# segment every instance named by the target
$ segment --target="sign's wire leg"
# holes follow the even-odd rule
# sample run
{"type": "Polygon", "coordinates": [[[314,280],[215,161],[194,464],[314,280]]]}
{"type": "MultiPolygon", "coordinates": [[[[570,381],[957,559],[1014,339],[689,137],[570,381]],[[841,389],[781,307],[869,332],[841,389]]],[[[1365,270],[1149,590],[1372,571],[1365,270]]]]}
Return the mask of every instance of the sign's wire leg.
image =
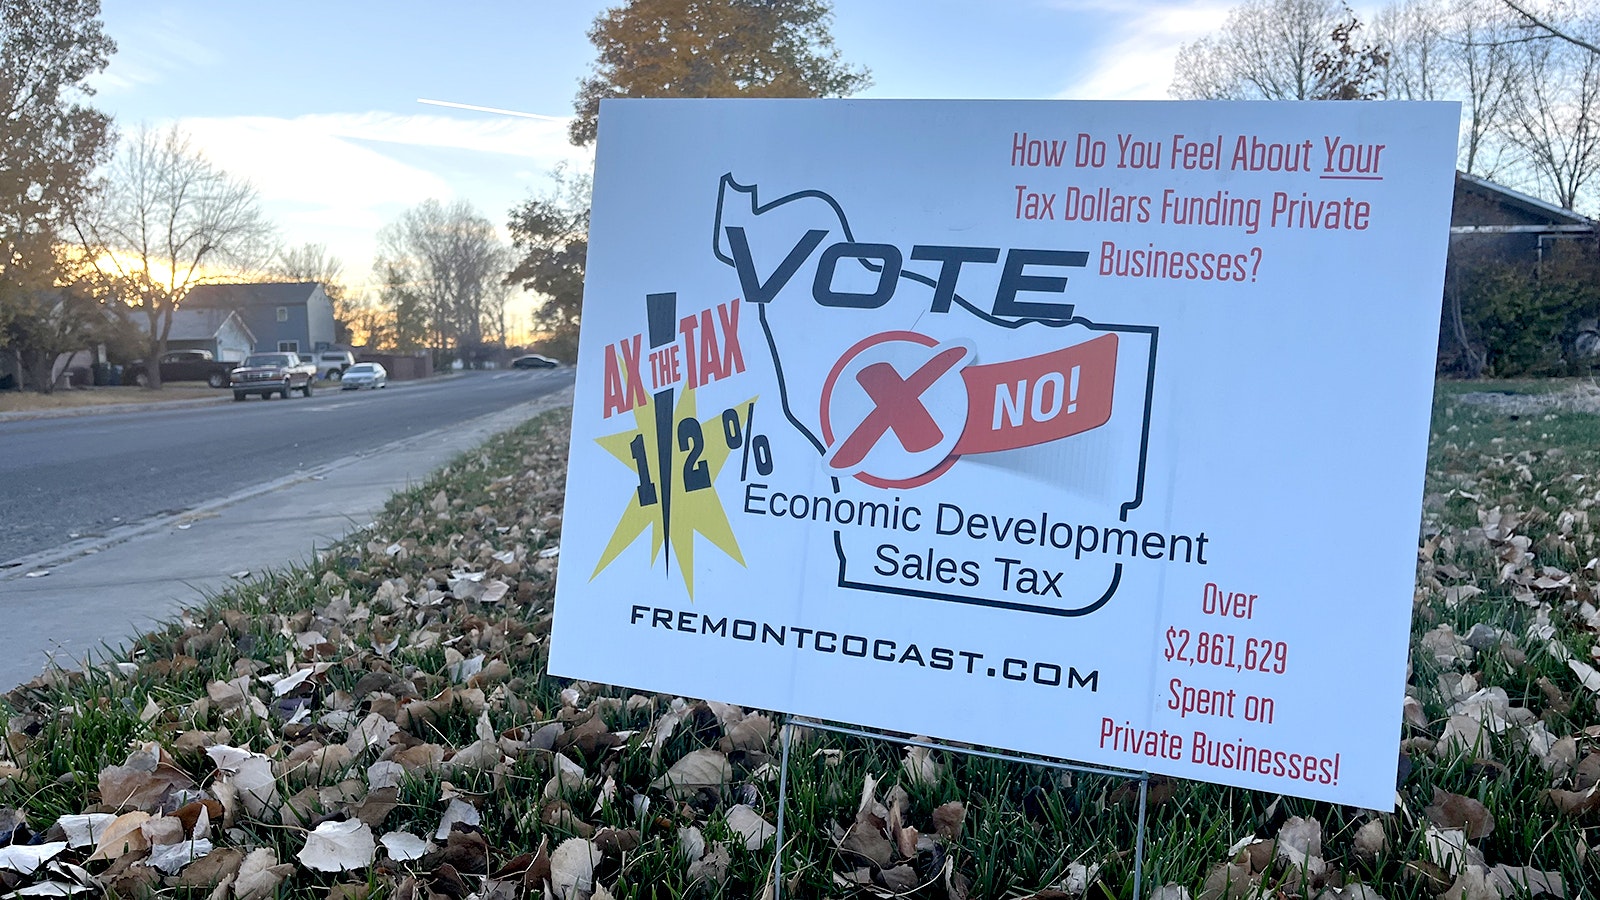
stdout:
{"type": "Polygon", "coordinates": [[[792,728],[791,717],[785,713],[780,730],[781,750],[780,780],[777,804],[777,813],[775,835],[775,859],[773,869],[774,900],[781,900],[783,891],[782,884],[782,855],[784,843],[784,830],[792,728]]]}
{"type": "Polygon", "coordinates": [[[1140,900],[1142,893],[1143,862],[1145,849],[1149,773],[1143,773],[1139,785],[1139,799],[1134,868],[1134,885],[1133,896],[1134,900],[1140,900]]]}

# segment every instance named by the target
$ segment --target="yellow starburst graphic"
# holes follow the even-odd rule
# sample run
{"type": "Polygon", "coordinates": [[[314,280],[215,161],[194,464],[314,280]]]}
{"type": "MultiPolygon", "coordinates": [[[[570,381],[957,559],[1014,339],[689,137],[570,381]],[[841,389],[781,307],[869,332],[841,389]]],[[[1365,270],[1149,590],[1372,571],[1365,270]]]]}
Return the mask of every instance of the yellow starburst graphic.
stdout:
{"type": "Polygon", "coordinates": [[[694,593],[695,534],[701,535],[743,567],[745,563],[714,483],[730,455],[729,441],[724,437],[720,412],[703,421],[697,419],[695,389],[681,391],[672,419],[673,434],[660,435],[654,397],[633,408],[635,429],[595,439],[597,443],[627,468],[638,484],[591,577],[592,581],[646,530],[650,529],[650,560],[653,567],[664,545],[676,562],[691,600],[694,593]],[[664,483],[662,476],[663,462],[668,476],[664,483]]]}

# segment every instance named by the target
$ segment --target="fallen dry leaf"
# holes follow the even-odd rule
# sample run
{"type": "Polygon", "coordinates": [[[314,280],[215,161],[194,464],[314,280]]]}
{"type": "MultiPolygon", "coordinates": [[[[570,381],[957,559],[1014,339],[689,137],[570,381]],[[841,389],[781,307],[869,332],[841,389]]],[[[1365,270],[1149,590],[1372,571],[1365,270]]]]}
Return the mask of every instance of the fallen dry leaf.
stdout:
{"type": "Polygon", "coordinates": [[[719,788],[732,779],[732,769],[725,755],[719,751],[708,749],[697,749],[684,756],[670,766],[667,772],[653,781],[650,786],[655,789],[664,789],[670,796],[683,797],[691,795],[703,788],[719,788]]]}
{"type": "Polygon", "coordinates": [[[268,848],[260,848],[249,853],[241,864],[239,872],[232,886],[237,900],[261,900],[275,893],[282,881],[295,870],[292,864],[278,863],[275,850],[268,848]]]}
{"type": "Polygon", "coordinates": [[[372,863],[376,849],[371,828],[359,820],[352,819],[343,822],[327,821],[320,824],[306,836],[306,844],[297,856],[302,865],[318,871],[329,872],[364,869],[372,863]]]}
{"type": "Polygon", "coordinates": [[[1507,897],[1515,896],[1525,891],[1531,897],[1546,895],[1564,900],[1566,896],[1564,879],[1559,873],[1539,870],[1528,867],[1515,867],[1497,864],[1490,872],[1490,879],[1496,886],[1502,889],[1502,896],[1507,897]]]}
{"type": "Polygon", "coordinates": [[[449,802],[439,824],[434,833],[434,841],[447,841],[453,826],[458,823],[475,826],[480,824],[481,820],[479,811],[475,806],[458,798],[452,798],[449,802]]]}
{"type": "Polygon", "coordinates": [[[404,832],[394,831],[383,835],[379,840],[390,858],[397,861],[408,861],[418,859],[429,851],[431,844],[423,838],[404,832]]]}
{"type": "Polygon", "coordinates": [[[91,813],[80,815],[63,815],[57,821],[65,834],[68,846],[74,849],[97,844],[106,827],[118,817],[114,814],[104,813],[91,813]]]}
{"type": "Polygon", "coordinates": [[[173,791],[193,788],[195,783],[166,757],[159,744],[152,742],[136,748],[121,766],[108,766],[99,773],[99,787],[102,802],[115,809],[134,809],[153,811],[167,794],[173,791]]]}
{"type": "Polygon", "coordinates": [[[1243,900],[1256,894],[1256,885],[1248,866],[1232,862],[1217,865],[1207,874],[1198,900],[1243,900]]]}
{"type": "Polygon", "coordinates": [[[150,854],[145,864],[169,875],[174,875],[190,864],[208,855],[214,848],[209,840],[201,838],[181,841],[177,843],[153,846],[150,854]]]}
{"type": "Polygon", "coordinates": [[[1276,837],[1274,852],[1275,857],[1286,861],[1290,866],[1303,869],[1313,875],[1320,875],[1327,868],[1322,858],[1321,836],[1322,830],[1320,823],[1314,818],[1290,817],[1281,827],[1276,837]]]}
{"type": "Polygon", "coordinates": [[[550,858],[550,884],[557,900],[590,900],[594,889],[594,869],[602,856],[593,843],[581,838],[570,838],[558,845],[550,858]]]}
{"type": "Polygon", "coordinates": [[[1467,838],[1474,841],[1482,839],[1494,831],[1495,822],[1485,805],[1473,798],[1447,792],[1435,787],[1432,804],[1425,808],[1424,813],[1432,823],[1446,829],[1459,828],[1464,830],[1467,838]]]}
{"type": "Polygon", "coordinates": [[[52,842],[44,844],[0,847],[0,869],[6,869],[24,875],[31,875],[41,866],[67,848],[67,842],[52,842]]]}
{"type": "Polygon", "coordinates": [[[1472,850],[1468,846],[1465,831],[1460,829],[1445,829],[1430,825],[1424,831],[1424,845],[1428,860],[1447,873],[1457,873],[1465,865],[1475,861],[1471,858],[1472,850]]]}
{"type": "Polygon", "coordinates": [[[706,846],[702,832],[698,828],[690,826],[679,827],[677,846],[679,851],[687,861],[692,862],[700,859],[705,854],[706,846]]]}
{"type": "Polygon", "coordinates": [[[213,849],[213,851],[184,869],[178,881],[178,886],[194,888],[213,888],[226,879],[232,879],[237,876],[245,855],[242,850],[231,848],[213,849]]]}
{"type": "Polygon", "coordinates": [[[689,865],[686,875],[693,882],[703,882],[713,885],[721,885],[726,882],[732,862],[731,856],[726,846],[719,842],[709,848],[703,856],[689,865]]]}
{"type": "Polygon", "coordinates": [[[93,854],[89,857],[89,861],[100,860],[113,860],[132,853],[140,853],[148,849],[149,843],[142,829],[143,824],[150,818],[150,814],[142,811],[136,811],[122,815],[106,826],[93,854]]]}
{"type": "Polygon", "coordinates": [[[1357,832],[1353,841],[1353,848],[1356,855],[1362,859],[1369,861],[1375,860],[1383,853],[1387,846],[1387,838],[1382,819],[1373,819],[1362,826],[1357,832]]]}
{"type": "Polygon", "coordinates": [[[1559,789],[1549,789],[1548,794],[1552,803],[1559,812],[1569,815],[1578,816],[1600,808],[1600,782],[1583,791],[1570,791],[1559,789]]]}
{"type": "Polygon", "coordinates": [[[941,773],[941,766],[933,756],[933,751],[926,747],[908,746],[902,762],[902,766],[912,784],[927,786],[937,784],[941,773]]]}
{"type": "Polygon", "coordinates": [[[218,745],[207,748],[207,752],[222,775],[221,781],[235,790],[247,813],[259,818],[269,811],[275,811],[282,804],[271,762],[267,756],[236,747],[218,745]]]}
{"type": "Polygon", "coordinates": [[[959,801],[949,801],[934,809],[931,816],[935,826],[935,834],[954,841],[960,839],[966,811],[964,804],[959,801]]]}
{"type": "Polygon", "coordinates": [[[727,809],[726,820],[729,828],[743,839],[746,849],[753,851],[759,850],[776,835],[776,828],[766,821],[748,805],[739,804],[727,809]]]}

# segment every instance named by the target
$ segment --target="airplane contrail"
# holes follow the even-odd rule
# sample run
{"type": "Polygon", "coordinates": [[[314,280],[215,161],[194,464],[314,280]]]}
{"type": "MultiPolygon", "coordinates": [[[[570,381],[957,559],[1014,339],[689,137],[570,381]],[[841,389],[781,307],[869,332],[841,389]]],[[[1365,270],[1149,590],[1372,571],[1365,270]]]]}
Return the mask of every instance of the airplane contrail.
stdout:
{"type": "Polygon", "coordinates": [[[418,98],[416,102],[424,104],[519,117],[555,122],[565,121],[571,117],[564,116],[552,116],[485,106],[430,99],[418,98]]]}

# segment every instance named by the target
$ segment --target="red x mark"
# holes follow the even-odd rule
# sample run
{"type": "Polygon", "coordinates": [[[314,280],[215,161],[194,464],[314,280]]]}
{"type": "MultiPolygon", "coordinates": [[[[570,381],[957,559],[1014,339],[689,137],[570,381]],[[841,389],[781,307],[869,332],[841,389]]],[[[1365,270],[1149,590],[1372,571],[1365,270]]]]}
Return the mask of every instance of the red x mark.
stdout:
{"type": "Polygon", "coordinates": [[[849,469],[859,464],[887,431],[892,429],[902,446],[914,454],[936,446],[945,435],[920,400],[921,395],[965,356],[967,351],[961,347],[951,347],[937,354],[905,380],[888,362],[877,362],[864,367],[856,376],[857,381],[873,400],[875,408],[840,446],[830,462],[834,468],[849,469]]]}

